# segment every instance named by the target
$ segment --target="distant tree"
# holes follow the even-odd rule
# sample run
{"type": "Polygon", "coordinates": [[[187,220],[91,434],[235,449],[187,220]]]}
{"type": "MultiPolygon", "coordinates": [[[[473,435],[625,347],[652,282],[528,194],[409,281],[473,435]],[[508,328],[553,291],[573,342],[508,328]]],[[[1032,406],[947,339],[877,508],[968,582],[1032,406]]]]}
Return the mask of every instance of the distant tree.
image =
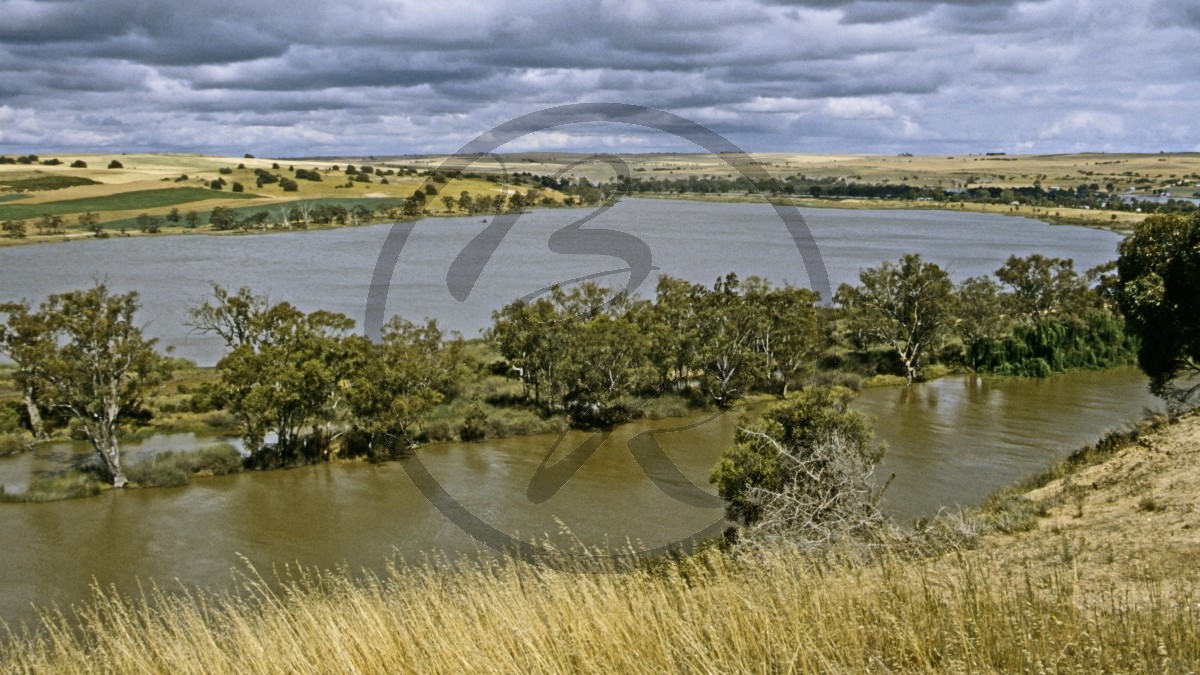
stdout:
{"type": "Polygon", "coordinates": [[[901,361],[909,385],[919,377],[926,358],[935,349],[950,327],[953,308],[953,285],[947,273],[935,263],[924,263],[918,254],[908,254],[895,264],[885,261],[881,266],[864,270],[859,274],[860,286],[852,287],[843,283],[834,299],[846,312],[847,329],[870,341],[889,345],[901,361]]]}
{"type": "Polygon", "coordinates": [[[190,211],[185,214],[184,219],[186,225],[190,228],[196,228],[199,224],[199,214],[194,211],[190,211]]]}
{"type": "Polygon", "coordinates": [[[155,340],[145,338],[133,321],[140,304],[136,291],[114,296],[102,282],[90,289],[50,296],[39,311],[54,348],[39,351],[33,369],[44,400],[49,407],[68,413],[84,433],[102,460],[114,487],[123,487],[127,481],[122,469],[120,445],[122,426],[141,405],[147,395],[170,376],[170,362],[154,350],[155,340]]]}
{"type": "Polygon", "coordinates": [[[448,195],[444,195],[441,199],[446,209],[447,213],[452,213],[457,205],[457,201],[453,197],[448,195]]]}
{"type": "Polygon", "coordinates": [[[712,290],[700,296],[696,319],[697,364],[703,369],[703,384],[708,394],[719,407],[727,407],[743,395],[761,371],[762,354],[756,350],[758,319],[757,311],[745,301],[737,275],[732,273],[717,281],[712,290]]]}
{"type": "Polygon", "coordinates": [[[698,370],[697,320],[696,315],[700,308],[700,298],[708,291],[703,287],[666,274],[658,278],[656,289],[656,299],[650,320],[643,329],[650,339],[650,359],[658,370],[661,384],[669,385],[678,390],[685,388],[694,370],[698,370]]]}
{"type": "Polygon", "coordinates": [[[745,282],[745,302],[755,315],[754,346],[761,356],[762,382],[773,382],[778,375],[781,385],[781,396],[786,398],[793,379],[811,365],[818,352],[820,343],[815,305],[818,296],[810,290],[788,286],[773,289],[769,283],[756,277],[752,277],[745,282]]]}
{"type": "Polygon", "coordinates": [[[5,220],[0,226],[0,231],[3,231],[5,237],[15,239],[21,239],[26,237],[27,231],[25,220],[5,220]]]}
{"type": "Polygon", "coordinates": [[[229,207],[218,206],[214,207],[209,217],[209,222],[215,230],[231,230],[236,228],[238,219],[236,211],[229,207]]]}
{"type": "Polygon", "coordinates": [[[326,447],[325,439],[318,437],[302,438],[303,429],[327,426],[341,397],[340,385],[348,379],[350,362],[346,357],[344,339],[355,323],[343,315],[320,311],[306,315],[285,302],[269,307],[257,320],[258,346],[239,345],[218,362],[217,370],[221,378],[221,390],[229,411],[243,422],[245,447],[258,454],[265,452],[275,460],[287,464],[298,460],[311,461],[326,447]],[[273,448],[264,448],[265,436],[273,432],[277,437],[273,448]]]}
{"type": "Polygon", "coordinates": [[[244,192],[244,186],[239,182],[233,182],[231,187],[231,191],[235,193],[240,193],[244,192]]]}
{"type": "Polygon", "coordinates": [[[123,164],[119,161],[115,159],[112,159],[106,168],[110,169],[124,169],[123,164]]]}
{"type": "Polygon", "coordinates": [[[95,238],[104,238],[106,235],[100,221],[100,215],[94,212],[89,211],[79,215],[77,218],[78,223],[86,230],[92,233],[95,238]]]}
{"type": "Polygon", "coordinates": [[[76,160],[71,163],[71,168],[89,168],[86,162],[82,160],[76,160]]]}
{"type": "Polygon", "coordinates": [[[298,191],[298,184],[294,180],[284,177],[279,177],[279,182],[280,186],[284,192],[294,192],[298,191]]]}
{"type": "Polygon", "coordinates": [[[58,215],[52,215],[48,214],[42,216],[39,221],[37,226],[39,233],[52,235],[65,233],[65,222],[62,216],[58,215]]]}
{"type": "Polygon", "coordinates": [[[1142,222],[1118,247],[1118,278],[1115,294],[1129,330],[1139,337],[1138,363],[1151,380],[1151,391],[1181,404],[1200,391],[1200,308],[1200,212],[1189,215],[1154,215],[1142,222]]]}
{"type": "Polygon", "coordinates": [[[462,191],[458,199],[458,207],[463,211],[474,216],[475,210],[475,206],[474,201],[471,196],[467,191],[462,191]]]}
{"type": "Polygon", "coordinates": [[[162,217],[153,215],[146,213],[142,213],[136,217],[136,221],[137,225],[142,232],[152,234],[160,232],[163,221],[162,217]]]}
{"type": "Polygon", "coordinates": [[[180,210],[176,207],[172,207],[166,217],[167,222],[175,223],[179,223],[181,219],[180,210]]]}
{"type": "Polygon", "coordinates": [[[210,181],[209,185],[210,189],[215,190],[221,190],[225,184],[225,182],[218,178],[210,181]]]}

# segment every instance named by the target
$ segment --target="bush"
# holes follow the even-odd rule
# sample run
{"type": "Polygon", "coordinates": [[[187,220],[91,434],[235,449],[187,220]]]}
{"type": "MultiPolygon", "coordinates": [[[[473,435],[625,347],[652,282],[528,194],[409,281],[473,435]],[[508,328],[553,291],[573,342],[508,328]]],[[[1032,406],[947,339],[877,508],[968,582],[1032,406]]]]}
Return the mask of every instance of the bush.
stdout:
{"type": "Polygon", "coordinates": [[[91,469],[74,469],[64,473],[39,477],[32,481],[24,493],[6,493],[0,487],[0,502],[23,502],[30,503],[55,501],[93,496],[99,494],[104,483],[98,471],[91,469]]]}
{"type": "Polygon", "coordinates": [[[227,475],[241,471],[243,466],[241,457],[236,449],[228,444],[219,444],[191,452],[178,453],[166,452],[156,455],[126,469],[126,474],[129,480],[144,487],[175,487],[187,484],[193,475],[227,475]]]}
{"type": "Polygon", "coordinates": [[[240,428],[241,424],[239,420],[233,415],[225,411],[218,410],[205,415],[200,419],[201,423],[206,425],[215,430],[222,431],[234,431],[240,428]]]}
{"type": "Polygon", "coordinates": [[[14,454],[25,451],[29,447],[17,433],[0,433],[0,457],[14,454]]]}
{"type": "Polygon", "coordinates": [[[87,163],[82,160],[76,160],[69,166],[72,168],[86,168],[88,167],[87,163]]]}
{"type": "Polygon", "coordinates": [[[123,169],[123,164],[119,161],[113,158],[110,162],[107,167],[109,169],[123,169]]]}
{"type": "Polygon", "coordinates": [[[640,408],[641,415],[648,419],[654,420],[675,417],[682,417],[691,413],[693,409],[687,398],[674,394],[666,394],[646,401],[640,408]]]}
{"type": "Polygon", "coordinates": [[[22,413],[19,403],[14,401],[10,402],[0,403],[0,434],[15,434],[23,431],[22,418],[22,413]]]}

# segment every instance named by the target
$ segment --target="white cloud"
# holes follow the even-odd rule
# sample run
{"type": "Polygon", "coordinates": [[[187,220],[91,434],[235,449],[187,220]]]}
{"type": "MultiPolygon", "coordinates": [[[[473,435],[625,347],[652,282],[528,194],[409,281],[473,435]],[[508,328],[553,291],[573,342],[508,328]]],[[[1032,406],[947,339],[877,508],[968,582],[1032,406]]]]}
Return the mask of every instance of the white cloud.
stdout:
{"type": "Polygon", "coordinates": [[[824,114],[835,119],[848,119],[871,120],[890,119],[896,116],[894,109],[887,103],[877,98],[837,98],[827,100],[820,111],[824,114]]]}
{"type": "Polygon", "coordinates": [[[1063,139],[1116,138],[1123,134],[1125,130],[1124,120],[1118,115],[1110,113],[1093,111],[1078,111],[1070,113],[1049,128],[1040,136],[1044,139],[1063,139]]]}

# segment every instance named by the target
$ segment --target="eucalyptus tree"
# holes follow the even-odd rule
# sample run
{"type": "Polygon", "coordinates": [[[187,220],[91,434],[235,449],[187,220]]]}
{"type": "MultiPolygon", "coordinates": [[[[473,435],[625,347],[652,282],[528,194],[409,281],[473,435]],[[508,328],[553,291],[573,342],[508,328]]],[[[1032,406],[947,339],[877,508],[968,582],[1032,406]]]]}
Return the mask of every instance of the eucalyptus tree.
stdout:
{"type": "Polygon", "coordinates": [[[24,329],[12,332],[23,345],[15,351],[22,360],[22,369],[47,407],[66,413],[74,419],[99,456],[114,487],[123,487],[127,482],[121,464],[120,437],[133,412],[139,410],[146,396],[170,376],[170,361],[154,350],[155,340],[146,338],[133,319],[140,306],[139,293],[112,294],[103,282],[89,289],[52,295],[33,316],[22,306],[8,315],[19,318],[18,327],[24,329]]]}
{"type": "Polygon", "coordinates": [[[865,269],[859,273],[860,285],[855,287],[843,283],[834,299],[845,310],[847,330],[861,336],[869,342],[886,344],[895,352],[902,364],[909,385],[918,378],[930,352],[938,346],[950,327],[953,315],[953,285],[947,273],[936,264],[923,262],[918,254],[907,254],[896,264],[886,261],[878,267],[865,269]]]}

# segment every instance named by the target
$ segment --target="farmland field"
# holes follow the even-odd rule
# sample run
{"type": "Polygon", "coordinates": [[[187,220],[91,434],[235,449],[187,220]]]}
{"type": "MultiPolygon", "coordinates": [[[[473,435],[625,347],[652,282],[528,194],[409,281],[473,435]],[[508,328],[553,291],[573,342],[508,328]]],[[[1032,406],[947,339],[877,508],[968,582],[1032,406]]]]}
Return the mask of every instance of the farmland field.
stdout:
{"type": "Polygon", "coordinates": [[[152,190],[140,190],[104,196],[37,204],[17,204],[0,206],[0,219],[26,219],[39,217],[45,215],[58,215],[88,211],[118,211],[167,207],[184,203],[214,199],[255,199],[257,195],[242,193],[219,192],[204,188],[187,187],[152,190]]]}

